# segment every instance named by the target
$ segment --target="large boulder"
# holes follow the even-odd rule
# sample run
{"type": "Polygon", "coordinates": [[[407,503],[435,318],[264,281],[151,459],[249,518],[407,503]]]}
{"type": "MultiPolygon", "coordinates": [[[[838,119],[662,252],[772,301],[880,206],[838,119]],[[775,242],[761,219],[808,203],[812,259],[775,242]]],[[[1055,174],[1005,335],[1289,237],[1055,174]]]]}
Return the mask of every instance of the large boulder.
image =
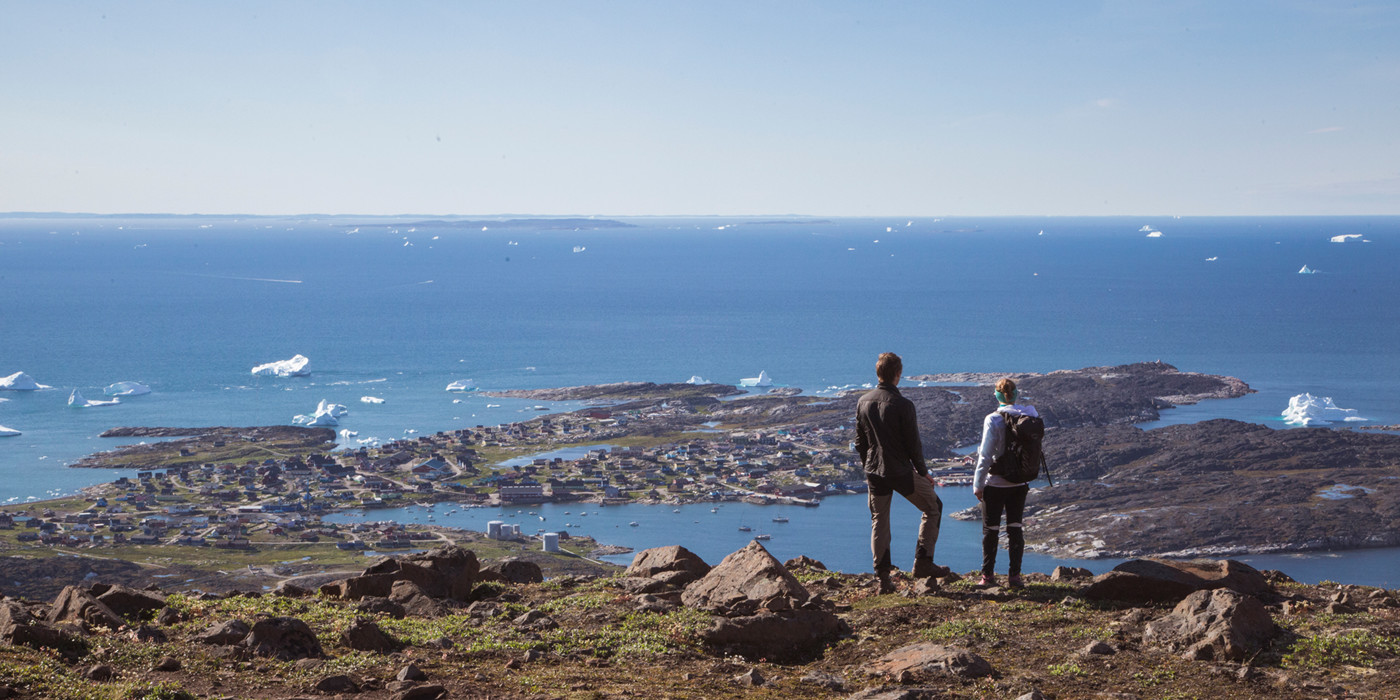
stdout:
{"type": "Polygon", "coordinates": [[[646,549],[636,554],[632,563],[623,576],[637,578],[652,579],[661,574],[680,574],[666,577],[666,583],[678,586],[683,586],[704,577],[712,568],[698,556],[681,546],[670,546],[646,549]]]}
{"type": "Polygon", "coordinates": [[[362,575],[323,585],[319,591],[324,595],[349,600],[357,600],[367,597],[390,597],[395,581],[412,581],[424,594],[434,598],[448,598],[466,602],[479,577],[479,564],[473,552],[456,545],[449,545],[427,552],[414,554],[399,558],[385,558],[365,570],[362,575]]]}
{"type": "Polygon", "coordinates": [[[1258,599],[1223,589],[1195,591],[1178,604],[1170,614],[1148,623],[1143,634],[1144,644],[1164,647],[1191,660],[1243,661],[1262,648],[1277,633],[1277,628],[1268,612],[1258,599]]]}
{"type": "Polygon", "coordinates": [[[114,630],[124,624],[122,618],[106,605],[98,600],[84,588],[69,585],[63,589],[50,607],[47,619],[49,623],[73,623],[85,628],[94,627],[107,627],[114,630]]]}
{"type": "Polygon", "coordinates": [[[828,611],[813,609],[800,609],[775,613],[764,611],[755,615],[715,618],[710,627],[701,633],[701,638],[708,647],[724,653],[735,653],[753,659],[764,659],[777,663],[801,663],[818,656],[827,645],[850,633],[850,628],[843,620],[828,611]]]}
{"type": "Polygon", "coordinates": [[[732,616],[750,615],[762,609],[774,612],[797,608],[809,598],[807,590],[757,541],[751,541],[748,545],[726,557],[703,577],[688,586],[682,595],[682,604],[732,616]]]}
{"type": "Polygon", "coordinates": [[[403,616],[410,616],[418,618],[436,618],[451,614],[454,610],[443,602],[428,596],[415,584],[410,581],[396,581],[393,586],[389,597],[389,601],[399,606],[403,612],[403,616]]]}
{"type": "Polygon", "coordinates": [[[946,646],[930,642],[925,642],[899,648],[872,662],[863,669],[865,673],[902,683],[916,681],[929,676],[953,676],[967,678],[978,678],[992,675],[993,669],[984,658],[967,649],[946,646]]]}
{"type": "Polygon", "coordinates": [[[236,619],[214,624],[194,636],[194,640],[204,644],[217,645],[229,645],[236,644],[244,640],[250,631],[250,627],[244,622],[236,619]]]}
{"type": "Polygon", "coordinates": [[[90,588],[90,593],[119,616],[130,619],[163,609],[167,603],[166,596],[158,592],[138,589],[122,585],[96,584],[90,588]]]}
{"type": "Polygon", "coordinates": [[[241,644],[254,654],[286,661],[292,661],[307,658],[324,658],[324,653],[316,636],[305,622],[299,619],[290,617],[272,617],[257,621],[241,644]]]}
{"type": "Polygon", "coordinates": [[[1174,561],[1151,559],[1136,559],[1122,563],[1109,572],[1099,576],[1083,592],[1083,597],[1092,600],[1116,600],[1137,603],[1160,602],[1178,602],[1196,590],[1229,589],[1242,594],[1258,596],[1271,594],[1273,590],[1265,576],[1249,565],[1233,560],[1174,561]]]}
{"type": "Polygon", "coordinates": [[[345,646],[356,650],[384,654],[388,654],[403,648],[403,643],[384,632],[375,622],[368,620],[357,620],[341,633],[341,641],[345,646]]]}
{"type": "Polygon", "coordinates": [[[12,645],[22,645],[37,648],[46,648],[62,649],[80,641],[66,630],[43,621],[36,617],[20,603],[7,599],[0,601],[0,642],[12,645]]]}
{"type": "Polygon", "coordinates": [[[544,581],[543,573],[538,564],[516,557],[507,557],[489,564],[483,569],[481,578],[516,584],[523,584],[540,583],[544,581]]]}

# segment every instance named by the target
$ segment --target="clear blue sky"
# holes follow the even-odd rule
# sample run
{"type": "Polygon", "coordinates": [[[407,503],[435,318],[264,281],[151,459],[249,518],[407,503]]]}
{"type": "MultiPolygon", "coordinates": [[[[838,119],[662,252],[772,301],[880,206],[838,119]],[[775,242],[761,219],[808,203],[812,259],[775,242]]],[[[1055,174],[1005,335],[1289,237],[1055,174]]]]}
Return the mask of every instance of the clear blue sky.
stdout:
{"type": "Polygon", "coordinates": [[[16,2],[0,0],[0,211],[231,213],[984,215],[1214,214],[1400,214],[1400,3],[1268,1],[737,2],[16,2]]]}

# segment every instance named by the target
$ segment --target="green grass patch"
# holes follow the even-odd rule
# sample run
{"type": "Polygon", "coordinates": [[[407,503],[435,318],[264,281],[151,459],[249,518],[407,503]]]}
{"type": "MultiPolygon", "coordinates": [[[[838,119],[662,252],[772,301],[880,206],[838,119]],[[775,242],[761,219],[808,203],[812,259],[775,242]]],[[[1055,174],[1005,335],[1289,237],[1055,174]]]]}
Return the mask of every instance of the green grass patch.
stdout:
{"type": "Polygon", "coordinates": [[[1292,668],[1317,669],[1333,668],[1343,665],[1369,667],[1378,659],[1400,655],[1400,640],[1390,636],[1384,636],[1370,630],[1348,630],[1339,634],[1314,634],[1300,637],[1289,646],[1282,659],[1282,666],[1292,668]]]}

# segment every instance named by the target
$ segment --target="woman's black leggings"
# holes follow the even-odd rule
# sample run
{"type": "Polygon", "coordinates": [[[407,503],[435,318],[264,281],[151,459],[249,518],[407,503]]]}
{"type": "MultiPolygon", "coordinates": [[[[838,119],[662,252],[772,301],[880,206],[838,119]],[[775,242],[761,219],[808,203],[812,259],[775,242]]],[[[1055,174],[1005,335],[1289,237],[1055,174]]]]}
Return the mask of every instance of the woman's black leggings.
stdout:
{"type": "Polygon", "coordinates": [[[1023,484],[1015,487],[1003,487],[985,486],[983,494],[983,529],[982,550],[983,556],[982,573],[987,576],[993,576],[1002,512],[1006,511],[1009,558],[1009,575],[1020,575],[1024,548],[1022,517],[1029,486],[1023,484]]]}

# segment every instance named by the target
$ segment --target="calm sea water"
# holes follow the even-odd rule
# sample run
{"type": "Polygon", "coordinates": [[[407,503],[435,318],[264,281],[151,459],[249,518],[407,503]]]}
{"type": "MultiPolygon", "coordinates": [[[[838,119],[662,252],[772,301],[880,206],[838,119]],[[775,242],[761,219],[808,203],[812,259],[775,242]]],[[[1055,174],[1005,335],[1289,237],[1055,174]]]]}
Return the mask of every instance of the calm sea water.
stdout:
{"type": "Polygon", "coordinates": [[[0,393],[0,423],[24,434],[0,440],[0,503],[64,493],[115,475],[63,468],[65,463],[111,445],[95,435],[116,425],[238,425],[286,423],[324,398],[351,408],[343,427],[380,439],[534,416],[537,403],[448,394],[445,385],[466,378],[485,388],[532,388],[630,380],[682,381],[695,374],[730,384],[765,369],[777,383],[815,390],[870,381],[874,355],[887,349],[903,354],[907,372],[1046,370],[1160,359],[1186,370],[1239,375],[1260,393],[1168,412],[1165,423],[1222,416],[1274,424],[1292,394],[1326,395],[1377,423],[1399,424],[1400,297],[1400,217],[1298,218],[1166,218],[840,219],[825,223],[775,223],[741,219],[629,219],[637,228],[592,231],[462,230],[343,218],[243,219],[224,217],[30,218],[0,218],[0,376],[23,370],[53,390],[0,393]],[[74,387],[93,399],[116,380],[146,382],[155,392],[105,408],[72,409],[65,402],[74,387]],[[311,358],[310,378],[252,378],[250,367],[299,353],[311,358]],[[1363,237],[1340,245],[1328,239],[1346,233],[1363,237]],[[361,404],[360,396],[383,397],[384,404],[361,404]],[[1318,274],[1296,274],[1305,263],[1318,274]],[[1149,239],[1143,225],[1163,232],[1149,239]]]}

